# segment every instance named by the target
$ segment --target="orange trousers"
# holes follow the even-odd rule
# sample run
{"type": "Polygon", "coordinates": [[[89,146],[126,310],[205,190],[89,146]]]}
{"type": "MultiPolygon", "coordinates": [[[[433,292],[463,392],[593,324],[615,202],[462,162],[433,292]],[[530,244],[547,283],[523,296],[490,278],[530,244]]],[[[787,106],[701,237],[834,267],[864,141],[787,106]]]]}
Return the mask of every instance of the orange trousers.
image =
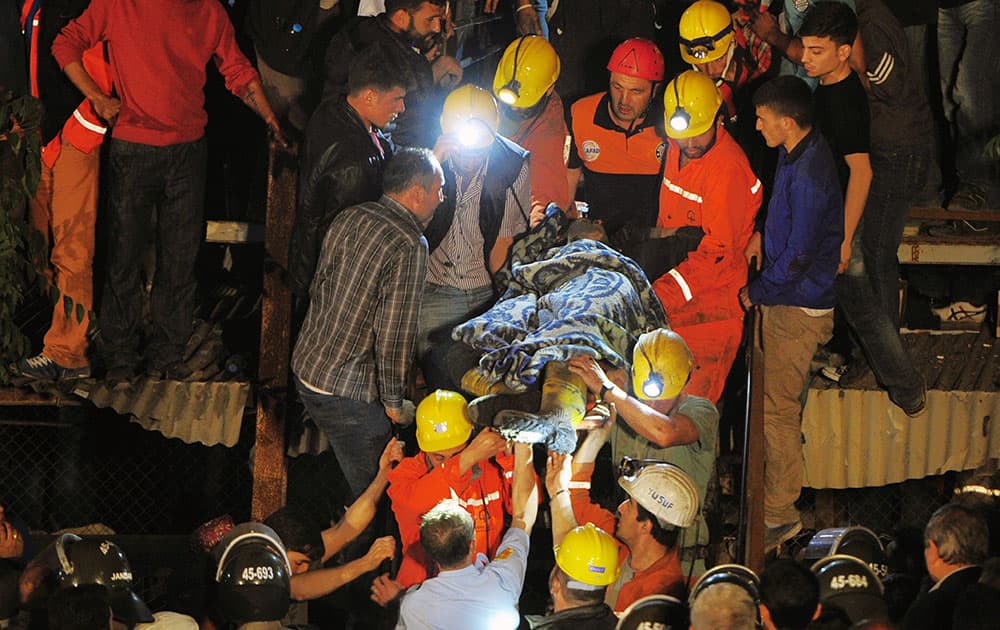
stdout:
{"type": "Polygon", "coordinates": [[[686,391],[690,394],[705,398],[717,404],[722,395],[727,378],[738,351],[743,331],[742,317],[670,328],[683,337],[693,354],[695,367],[686,391]]]}
{"type": "Polygon", "coordinates": [[[62,367],[75,368],[87,366],[87,332],[93,297],[93,267],[99,167],[99,147],[89,154],[81,151],[65,142],[55,163],[51,169],[43,164],[40,182],[34,197],[29,204],[31,224],[42,233],[50,250],[50,260],[53,281],[61,294],[54,307],[52,323],[45,336],[43,353],[62,367]],[[67,316],[64,300],[68,296],[73,302],[71,313],[67,316]],[[77,304],[84,308],[83,322],[76,319],[77,304]]]}

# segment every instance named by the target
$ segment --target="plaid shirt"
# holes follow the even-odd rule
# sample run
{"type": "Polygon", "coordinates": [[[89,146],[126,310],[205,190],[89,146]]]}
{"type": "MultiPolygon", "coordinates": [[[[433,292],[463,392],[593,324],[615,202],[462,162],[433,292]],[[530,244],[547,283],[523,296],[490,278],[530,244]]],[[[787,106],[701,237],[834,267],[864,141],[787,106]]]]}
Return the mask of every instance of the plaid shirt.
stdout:
{"type": "Polygon", "coordinates": [[[310,306],[293,354],[292,369],[301,381],[313,390],[364,402],[380,401],[387,408],[400,408],[403,399],[406,372],[413,355],[420,302],[426,273],[427,245],[420,225],[406,208],[386,195],[377,202],[367,202],[344,210],[332,223],[325,237],[310,291],[310,306]]]}

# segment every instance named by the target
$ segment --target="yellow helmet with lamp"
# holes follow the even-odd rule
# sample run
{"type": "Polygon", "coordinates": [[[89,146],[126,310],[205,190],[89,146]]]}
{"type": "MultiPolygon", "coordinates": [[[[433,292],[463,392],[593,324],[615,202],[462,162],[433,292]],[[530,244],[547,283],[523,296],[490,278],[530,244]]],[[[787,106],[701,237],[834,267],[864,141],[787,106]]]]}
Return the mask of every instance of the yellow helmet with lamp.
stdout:
{"type": "Polygon", "coordinates": [[[674,331],[666,329],[658,329],[641,335],[634,348],[631,374],[633,387],[638,398],[644,400],[662,400],[676,398],[688,381],[694,365],[692,353],[683,338],[674,331]]]}
{"type": "Polygon", "coordinates": [[[679,23],[679,46],[682,59],[689,64],[702,64],[717,60],[727,53],[735,38],[731,16],[725,5],[714,0],[697,0],[682,13],[679,23]]]}
{"type": "Polygon", "coordinates": [[[619,571],[619,550],[617,542],[613,536],[590,523],[572,529],[567,533],[555,551],[557,566],[573,580],[586,586],[601,588],[614,583],[617,579],[619,571]]]}
{"type": "Polygon", "coordinates": [[[681,139],[697,136],[706,132],[715,124],[719,110],[723,103],[722,96],[712,79],[706,74],[692,70],[688,70],[680,74],[671,81],[664,90],[664,112],[666,133],[670,138],[681,139]]]}
{"type": "Polygon", "coordinates": [[[559,77],[560,71],[560,60],[555,50],[547,40],[537,35],[527,35],[518,38],[511,43],[504,52],[496,71],[493,84],[493,93],[500,102],[511,107],[522,109],[533,107],[540,102],[559,77]]]}
{"type": "Polygon", "coordinates": [[[468,406],[464,397],[456,392],[438,389],[424,398],[416,409],[416,436],[419,447],[422,451],[430,453],[445,451],[465,444],[471,435],[473,427],[468,419],[467,410],[468,406]]]}
{"type": "Polygon", "coordinates": [[[471,149],[485,149],[493,144],[499,125],[499,113],[495,99],[488,91],[471,84],[466,84],[452,91],[445,100],[440,120],[443,133],[455,135],[463,147],[471,149]]]}

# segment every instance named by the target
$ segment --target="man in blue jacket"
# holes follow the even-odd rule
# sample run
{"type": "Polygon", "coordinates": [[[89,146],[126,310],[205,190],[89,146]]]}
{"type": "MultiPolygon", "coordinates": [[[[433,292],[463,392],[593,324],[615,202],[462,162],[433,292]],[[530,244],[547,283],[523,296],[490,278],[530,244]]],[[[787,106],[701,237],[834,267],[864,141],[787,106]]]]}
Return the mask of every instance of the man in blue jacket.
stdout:
{"type": "Polygon", "coordinates": [[[778,164],[764,231],[764,265],[759,277],[739,292],[743,307],[761,306],[764,367],[765,482],[765,551],[769,551],[799,533],[803,525],[794,504],[802,486],[801,417],[800,395],[807,383],[810,361],[818,346],[831,339],[833,325],[834,285],[843,237],[843,201],[834,155],[820,132],[812,128],[812,94],[807,84],[797,77],[785,75],[768,82],[755,93],[756,125],[769,147],[779,148],[778,164]]]}

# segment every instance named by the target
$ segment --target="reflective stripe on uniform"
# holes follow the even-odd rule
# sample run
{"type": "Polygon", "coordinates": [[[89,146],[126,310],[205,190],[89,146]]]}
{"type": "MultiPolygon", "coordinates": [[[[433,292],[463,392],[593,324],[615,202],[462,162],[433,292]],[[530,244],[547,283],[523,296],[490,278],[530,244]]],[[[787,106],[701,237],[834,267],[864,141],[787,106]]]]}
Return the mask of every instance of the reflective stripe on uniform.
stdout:
{"type": "Polygon", "coordinates": [[[691,301],[693,294],[688,284],[681,274],[674,268],[669,271],[668,274],[673,277],[681,289],[685,299],[685,301],[691,301]]]}
{"type": "Polygon", "coordinates": [[[703,197],[695,193],[686,190],[670,181],[667,177],[663,177],[663,184],[667,189],[683,198],[699,203],[703,203],[703,197]]]}

